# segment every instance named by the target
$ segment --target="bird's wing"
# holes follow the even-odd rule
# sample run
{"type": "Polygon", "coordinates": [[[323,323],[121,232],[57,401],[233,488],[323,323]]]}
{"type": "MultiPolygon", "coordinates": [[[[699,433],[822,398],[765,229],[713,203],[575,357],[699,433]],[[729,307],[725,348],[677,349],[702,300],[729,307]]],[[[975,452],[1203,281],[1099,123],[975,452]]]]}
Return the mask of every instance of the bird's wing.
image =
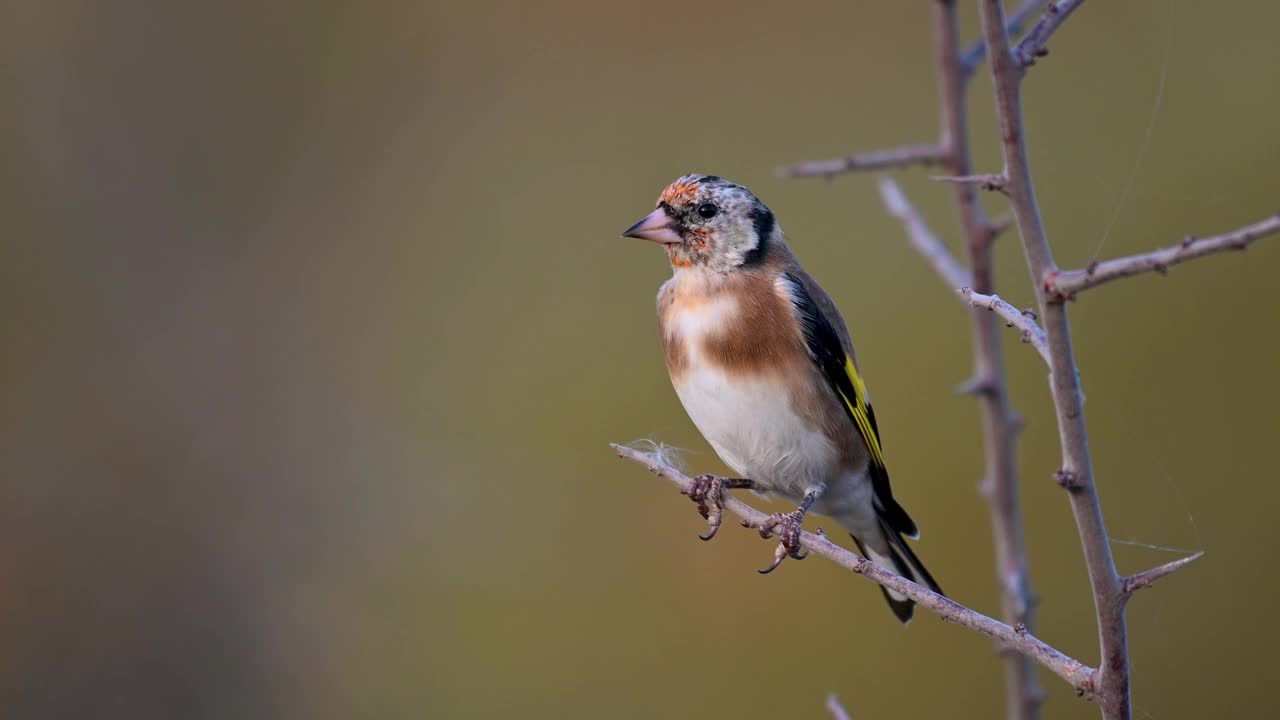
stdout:
{"type": "Polygon", "coordinates": [[[851,420],[868,452],[869,470],[877,503],[882,516],[893,530],[914,537],[919,534],[916,525],[893,497],[885,464],[877,425],[864,383],[857,368],[848,331],[833,301],[811,276],[798,267],[791,267],[784,276],[794,288],[793,303],[802,327],[810,356],[822,373],[851,420]]]}

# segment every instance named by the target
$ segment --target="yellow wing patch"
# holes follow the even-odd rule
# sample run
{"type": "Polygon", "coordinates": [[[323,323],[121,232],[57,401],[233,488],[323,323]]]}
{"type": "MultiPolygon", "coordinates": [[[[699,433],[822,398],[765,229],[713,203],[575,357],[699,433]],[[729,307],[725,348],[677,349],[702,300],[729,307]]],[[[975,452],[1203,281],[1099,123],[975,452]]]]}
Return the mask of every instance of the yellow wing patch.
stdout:
{"type": "Polygon", "coordinates": [[[878,436],[871,424],[868,413],[867,395],[863,381],[856,369],[851,358],[846,358],[844,370],[850,380],[855,392],[855,398],[849,398],[841,391],[842,398],[846,404],[868,449],[872,462],[882,467],[885,465],[878,436]]]}

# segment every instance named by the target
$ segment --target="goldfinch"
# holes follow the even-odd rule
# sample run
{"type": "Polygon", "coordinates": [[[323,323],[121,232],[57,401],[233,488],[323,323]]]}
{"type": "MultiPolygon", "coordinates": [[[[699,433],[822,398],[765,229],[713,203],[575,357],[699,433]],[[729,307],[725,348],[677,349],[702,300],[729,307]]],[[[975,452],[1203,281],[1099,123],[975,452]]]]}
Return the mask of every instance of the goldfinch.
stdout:
{"type": "MultiPolygon", "coordinates": [[[[941,594],[941,589],[902,537],[918,537],[917,526],[892,495],[875,418],[844,320],[826,291],[799,265],[769,209],[746,188],[715,176],[692,174],[679,178],[662,192],[655,210],[622,234],[660,243],[668,254],[674,275],[659,290],[657,301],[660,336],[671,381],[690,418],[721,459],[742,478],[699,477],[690,495],[712,526],[703,539],[711,539],[719,525],[721,493],[727,488],[746,488],[796,501],[797,510],[773,515],[760,534],[767,538],[776,527],[782,539],[769,573],[786,557],[803,558],[798,540],[801,523],[809,510],[830,517],[850,532],[861,553],[873,561],[941,594]]],[[[896,592],[883,590],[891,609],[904,624],[912,618],[914,602],[896,592]]]]}

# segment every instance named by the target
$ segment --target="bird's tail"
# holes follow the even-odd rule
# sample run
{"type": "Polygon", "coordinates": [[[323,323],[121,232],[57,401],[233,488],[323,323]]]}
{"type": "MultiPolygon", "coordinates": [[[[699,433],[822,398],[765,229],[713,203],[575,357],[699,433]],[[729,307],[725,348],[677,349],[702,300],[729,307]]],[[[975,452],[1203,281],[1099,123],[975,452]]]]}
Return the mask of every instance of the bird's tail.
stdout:
{"type": "MultiPolygon", "coordinates": [[[[941,588],[908,545],[900,533],[892,529],[883,518],[877,518],[876,526],[869,532],[850,534],[862,554],[873,562],[937,593],[943,594],[941,588]]],[[[912,619],[915,602],[900,593],[881,587],[882,592],[895,615],[905,624],[912,619]]]]}

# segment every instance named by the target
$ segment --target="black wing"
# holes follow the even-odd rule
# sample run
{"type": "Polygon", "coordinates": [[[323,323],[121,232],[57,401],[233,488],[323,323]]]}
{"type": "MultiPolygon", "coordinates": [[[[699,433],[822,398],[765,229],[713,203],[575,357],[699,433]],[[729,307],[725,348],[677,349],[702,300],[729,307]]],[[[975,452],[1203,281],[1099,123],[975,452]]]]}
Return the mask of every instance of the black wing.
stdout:
{"type": "Polygon", "coordinates": [[[856,428],[868,451],[869,469],[876,501],[882,517],[893,530],[915,538],[919,534],[914,522],[893,497],[882,453],[879,434],[873,410],[867,399],[865,386],[851,358],[845,351],[835,329],[807,291],[804,284],[789,273],[784,276],[792,286],[795,307],[803,328],[809,352],[856,428]]]}

